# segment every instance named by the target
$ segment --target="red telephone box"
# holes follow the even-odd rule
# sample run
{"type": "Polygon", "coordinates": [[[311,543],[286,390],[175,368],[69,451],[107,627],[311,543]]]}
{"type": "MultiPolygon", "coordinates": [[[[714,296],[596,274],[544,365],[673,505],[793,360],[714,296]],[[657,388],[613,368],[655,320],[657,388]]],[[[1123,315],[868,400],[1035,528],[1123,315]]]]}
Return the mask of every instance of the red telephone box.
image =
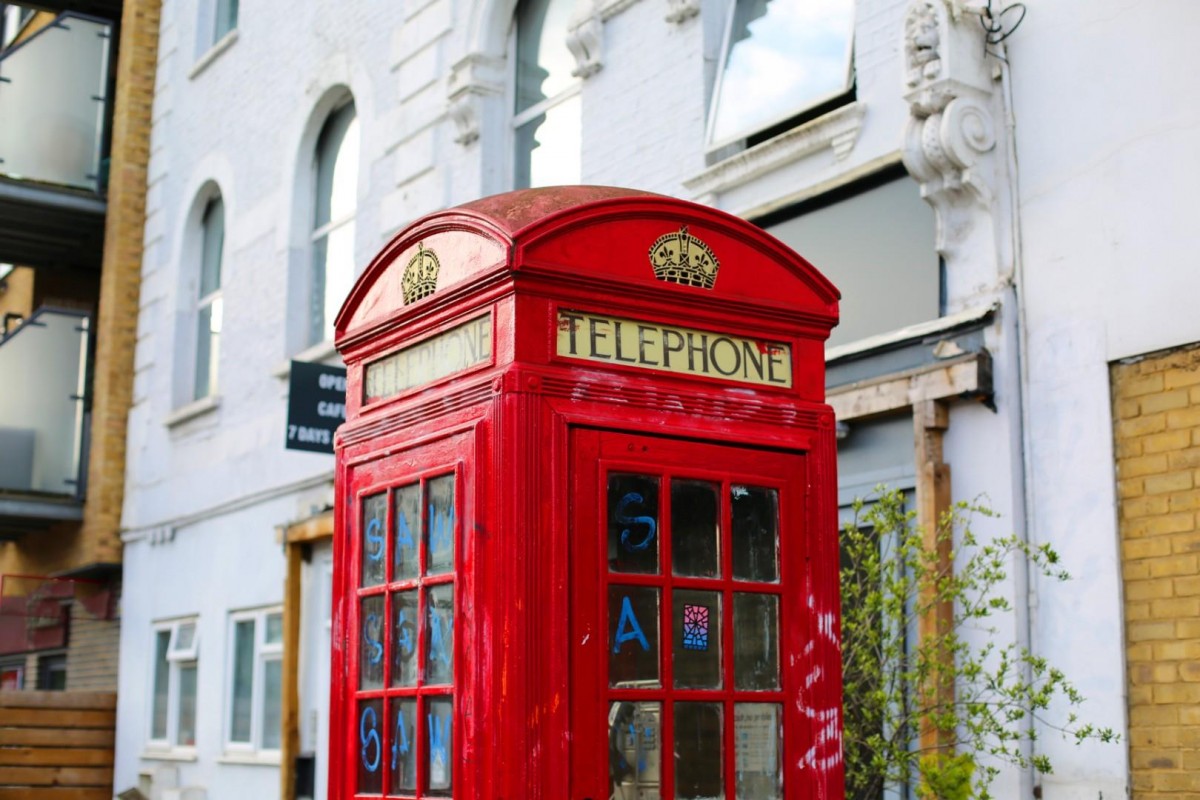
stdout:
{"type": "Polygon", "coordinates": [[[337,318],[337,345],[348,367],[347,421],[338,432],[330,797],[585,800],[842,798],[834,418],[824,401],[823,343],[837,319],[837,290],[797,254],[744,220],[678,199],[603,187],[561,187],[500,195],[428,216],[396,236],[366,269],[337,318]]]}

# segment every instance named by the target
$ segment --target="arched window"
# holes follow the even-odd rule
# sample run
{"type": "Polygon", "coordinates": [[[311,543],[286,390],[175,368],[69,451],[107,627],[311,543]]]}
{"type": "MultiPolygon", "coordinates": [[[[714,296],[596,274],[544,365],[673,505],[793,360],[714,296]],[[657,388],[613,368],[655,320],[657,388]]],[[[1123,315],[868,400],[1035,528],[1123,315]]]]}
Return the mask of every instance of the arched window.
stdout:
{"type": "Polygon", "coordinates": [[[223,303],[221,289],[222,258],[224,239],[224,208],[222,198],[218,195],[207,202],[201,220],[201,256],[196,305],[196,321],[195,366],[193,386],[193,399],[201,399],[217,393],[218,382],[219,345],[223,314],[223,303]]]}
{"type": "Polygon", "coordinates": [[[580,183],[581,179],[581,80],[571,74],[577,62],[566,45],[572,0],[524,0],[518,4],[515,16],[515,42],[514,77],[515,103],[513,120],[514,138],[514,187],[521,188],[580,183]]]}
{"type": "Polygon", "coordinates": [[[359,156],[358,123],[353,102],[348,102],[335,110],[326,121],[317,139],[314,161],[315,184],[313,225],[311,237],[311,274],[306,345],[312,345],[332,339],[334,318],[353,283],[354,272],[355,221],[359,156]]]}

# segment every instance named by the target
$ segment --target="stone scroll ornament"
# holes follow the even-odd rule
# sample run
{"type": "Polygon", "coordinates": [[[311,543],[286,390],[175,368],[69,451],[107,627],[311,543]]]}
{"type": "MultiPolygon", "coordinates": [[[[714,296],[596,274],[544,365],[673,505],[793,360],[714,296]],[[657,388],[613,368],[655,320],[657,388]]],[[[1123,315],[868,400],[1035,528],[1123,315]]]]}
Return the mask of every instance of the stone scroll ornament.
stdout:
{"type": "Polygon", "coordinates": [[[902,158],[910,174],[921,184],[923,197],[934,207],[938,222],[937,249],[944,254],[969,247],[969,240],[986,243],[991,235],[993,205],[995,201],[998,165],[996,159],[997,133],[995,123],[998,102],[996,85],[977,8],[962,0],[911,0],[904,24],[905,97],[910,107],[902,158]]]}

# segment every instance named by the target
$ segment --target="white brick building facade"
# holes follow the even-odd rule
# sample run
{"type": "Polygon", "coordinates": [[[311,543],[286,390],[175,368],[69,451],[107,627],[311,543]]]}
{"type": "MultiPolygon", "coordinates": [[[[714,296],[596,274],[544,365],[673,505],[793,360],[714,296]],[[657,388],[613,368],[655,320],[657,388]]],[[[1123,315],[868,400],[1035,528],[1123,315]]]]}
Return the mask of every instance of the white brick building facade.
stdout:
{"type": "MultiPolygon", "coordinates": [[[[1066,585],[1012,584],[1015,613],[1002,632],[1062,667],[1088,697],[1087,719],[1123,729],[1125,680],[1107,365],[1111,360],[1200,340],[1190,301],[1197,283],[1187,255],[1200,244],[1188,203],[1200,170],[1193,134],[1200,112],[1190,80],[1198,59],[1186,38],[1200,15],[1186,0],[1151,5],[1112,0],[1029,3],[1027,19],[1005,43],[990,45],[1009,62],[985,55],[978,1],[857,0],[854,30],[854,90],[841,103],[741,147],[706,153],[705,128],[720,62],[728,6],[718,0],[578,0],[573,40],[591,74],[581,78],[581,181],[649,190],[704,202],[763,223],[846,288],[859,261],[829,264],[785,234],[790,219],[853,201],[862,187],[890,186],[927,218],[925,229],[911,234],[929,267],[932,314],[905,320],[906,332],[872,328],[869,308],[856,322],[866,333],[829,351],[831,387],[936,365],[931,342],[987,352],[992,368],[991,407],[949,399],[944,461],[952,466],[954,499],[986,495],[1003,517],[987,529],[1054,543],[1076,577],[1066,585]],[[915,67],[905,24],[927,4],[936,20],[938,69],[915,67]]],[[[262,1],[242,4],[234,31],[212,47],[205,43],[213,1],[164,0],[152,145],[134,407],[130,415],[116,789],[132,786],[152,773],[156,787],[200,787],[213,799],[277,796],[280,757],[258,726],[249,747],[230,745],[234,614],[282,606],[286,564],[277,529],[320,512],[332,502],[332,457],[284,450],[288,359],[337,361],[330,346],[307,347],[304,331],[312,233],[312,161],[321,127],[337,105],[352,96],[360,128],[353,261],[359,272],[394,232],[428,212],[512,188],[512,0],[406,0],[399,3],[262,1]],[[198,401],[189,396],[201,214],[218,191],[225,212],[218,391],[198,401]],[[195,678],[194,743],[154,738],[156,631],[179,620],[196,623],[195,678]]],[[[1037,751],[1050,754],[1056,773],[1044,778],[1007,769],[993,789],[997,797],[1079,798],[1123,797],[1129,780],[1126,745],[1073,745],[1044,730],[1037,751]]],[[[897,440],[909,467],[865,456],[840,467],[846,492],[882,477],[912,487],[911,412],[903,407],[880,419],[850,420],[850,444],[860,429],[897,440]]],[[[322,738],[319,624],[304,622],[301,671],[301,750],[319,748],[322,738]]],[[[865,286],[903,286],[905,276],[874,260],[865,286]]],[[[328,550],[317,547],[305,573],[306,591],[317,592],[328,550]]],[[[862,217],[840,239],[870,238],[881,219],[862,217]]]]}

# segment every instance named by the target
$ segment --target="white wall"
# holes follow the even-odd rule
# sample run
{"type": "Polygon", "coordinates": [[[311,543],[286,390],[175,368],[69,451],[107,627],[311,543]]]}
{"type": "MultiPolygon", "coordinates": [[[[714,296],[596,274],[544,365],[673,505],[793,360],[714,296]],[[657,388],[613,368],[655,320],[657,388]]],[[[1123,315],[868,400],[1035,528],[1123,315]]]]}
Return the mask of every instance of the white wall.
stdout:
{"type": "MultiPolygon", "coordinates": [[[[1190,35],[1200,27],[1200,6],[1184,0],[1148,4],[1118,0],[1076,0],[1030,5],[1029,17],[1010,41],[1017,129],[1024,253],[1022,293],[1027,321],[1031,514],[1031,537],[1055,545],[1075,578],[1067,584],[1038,584],[1034,646],[1075,680],[1088,700],[1083,713],[1088,720],[1121,728],[1126,714],[1121,594],[1116,525],[1108,364],[1111,360],[1200,340],[1200,322],[1192,307],[1198,285],[1193,254],[1200,245],[1200,229],[1191,218],[1200,161],[1194,138],[1200,115],[1194,80],[1200,57],[1190,35]]],[[[1046,798],[1115,797],[1124,792],[1127,769],[1125,747],[1074,746],[1046,731],[1043,746],[1055,764],[1055,775],[1045,778],[1046,798]]]]}
{"type": "Polygon", "coordinates": [[[125,582],[122,606],[115,781],[117,792],[137,784],[139,771],[165,766],[178,766],[180,787],[199,786],[207,789],[209,798],[270,797],[278,794],[278,770],[273,766],[225,764],[226,704],[231,691],[229,671],[229,612],[282,604],[285,566],[274,524],[295,514],[295,501],[287,497],[130,542],[125,548],[125,582]],[[181,761],[145,758],[154,683],[154,622],[194,615],[198,631],[196,739],[195,758],[181,761]]]}
{"type": "MultiPolygon", "coordinates": [[[[164,0],[161,38],[125,510],[126,551],[117,773],[120,788],[136,778],[148,712],[151,621],[178,613],[202,614],[201,696],[219,701],[218,653],[228,610],[281,600],[283,556],[273,529],[328,503],[332,458],[283,450],[286,382],[276,371],[293,353],[288,333],[297,323],[290,272],[304,267],[308,222],[296,200],[306,187],[310,148],[336,85],[353,92],[363,133],[356,252],[359,270],[391,234],[423,213],[507,188],[508,102],[502,93],[480,100],[481,138],[465,146],[454,141],[461,130],[446,116],[451,67],[473,52],[503,52],[511,5],[503,0],[416,0],[394,3],[263,0],[242,5],[236,41],[198,72],[196,4],[164,0]],[[175,407],[178,311],[192,303],[183,274],[194,255],[187,230],[199,191],[213,181],[222,191],[227,215],[223,284],[226,309],[218,406],[169,428],[164,423],[175,407]]],[[[1028,341],[1028,435],[1022,436],[1015,301],[1002,282],[1008,263],[994,251],[948,264],[955,308],[1002,301],[999,320],[988,333],[997,379],[997,412],[973,405],[955,408],[946,444],[956,500],[986,492],[1005,517],[994,533],[1017,529],[1058,546],[1077,578],[1065,587],[1035,585],[1034,648],[1063,667],[1090,699],[1087,717],[1120,727],[1125,706],[1106,365],[1110,359],[1200,338],[1187,306],[1193,284],[1187,260],[1200,230],[1186,217],[1200,156],[1188,141],[1200,113],[1189,85],[1199,59],[1185,38],[1200,9],[1186,0],[1154,6],[1109,0],[1030,3],[1029,17],[1009,43],[1015,93],[1024,249],[1022,297],[1028,341]],[[996,264],[996,274],[977,280],[978,263],[996,264]],[[1024,520],[1027,463],[1031,520],[1024,520]]],[[[583,82],[583,174],[586,180],[701,199],[737,213],[778,208],[898,159],[909,111],[901,72],[905,0],[859,0],[856,28],[857,97],[865,116],[848,149],[821,148],[713,192],[688,188],[706,169],[703,138],[720,1],[704,0],[701,18],[666,22],[667,4],[640,0],[604,23],[603,69],[583,82]]],[[[1073,747],[1045,741],[1057,769],[1045,797],[1117,797],[1128,772],[1122,748],[1073,747]]],[[[238,788],[261,780],[264,797],[275,791],[275,770],[217,764],[220,730],[202,720],[198,762],[180,765],[187,782],[204,782],[213,797],[239,797],[238,788]]],[[[1023,610],[1006,622],[1006,634],[1020,641],[1027,629],[1023,610]]],[[[1008,772],[1000,796],[1014,796],[1024,778],[1008,772]]],[[[1009,590],[1022,610],[1024,587],[1015,579],[1009,590]]]]}

